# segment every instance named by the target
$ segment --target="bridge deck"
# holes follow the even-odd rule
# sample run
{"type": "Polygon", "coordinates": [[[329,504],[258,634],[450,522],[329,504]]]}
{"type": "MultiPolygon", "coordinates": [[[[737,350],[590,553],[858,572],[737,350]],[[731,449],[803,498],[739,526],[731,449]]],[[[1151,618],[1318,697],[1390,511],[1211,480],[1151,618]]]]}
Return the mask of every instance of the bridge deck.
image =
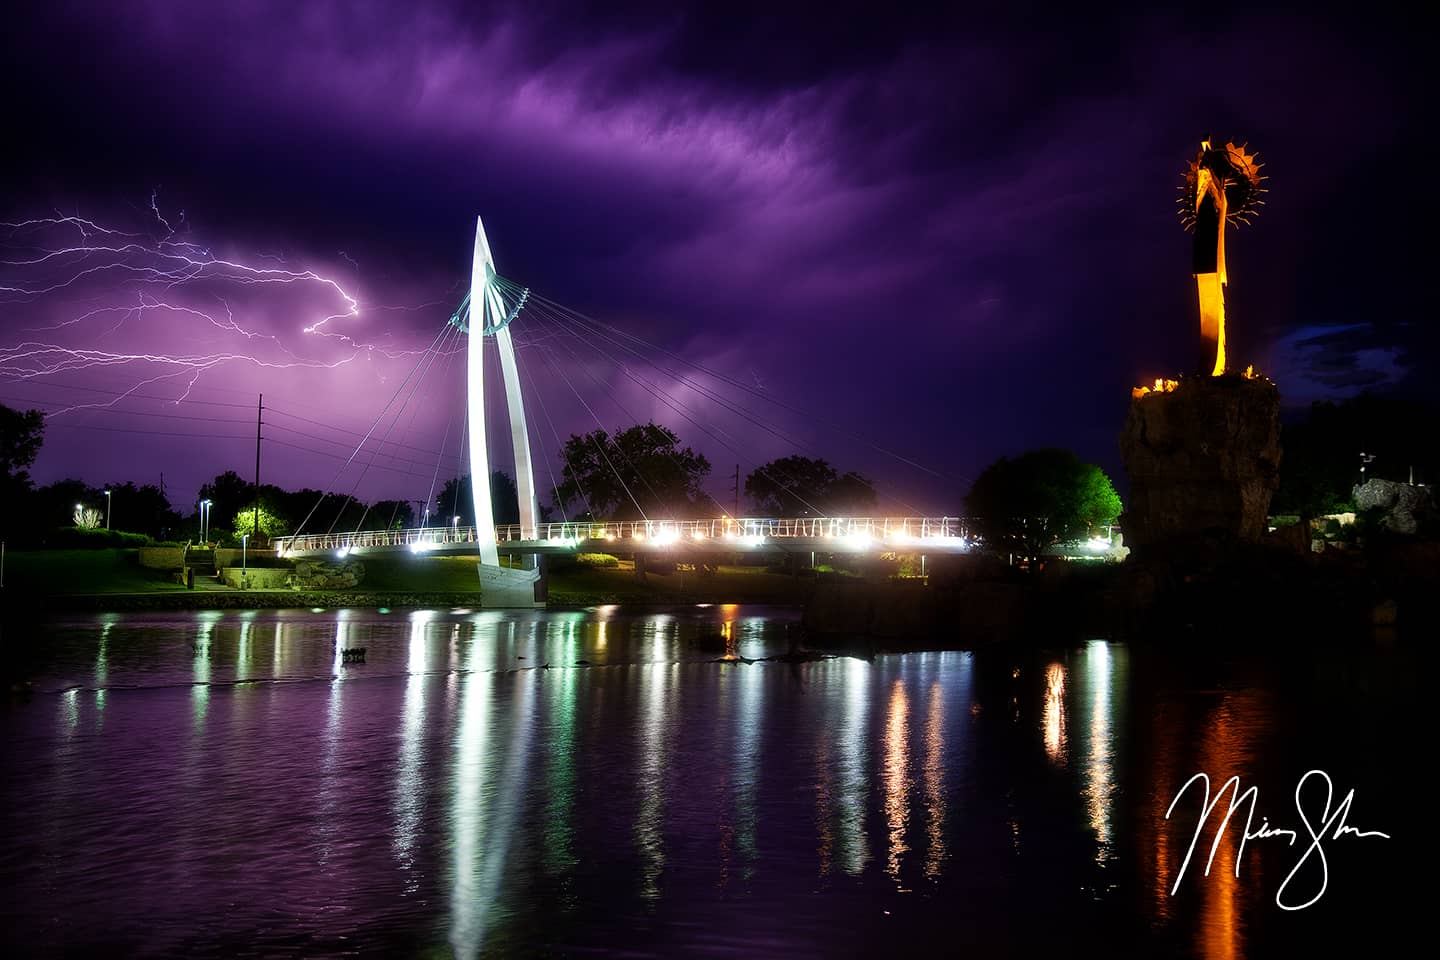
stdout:
{"type": "MultiPolygon", "coordinates": [[[[528,531],[517,524],[497,527],[497,545],[502,554],[601,552],[656,552],[721,553],[757,550],[792,552],[963,552],[971,545],[966,521],[956,517],[912,518],[829,518],[657,520],[543,523],[528,531]]],[[[458,554],[474,552],[477,543],[475,527],[453,525],[382,531],[364,531],[276,538],[276,554],[289,557],[400,552],[458,554]]]]}

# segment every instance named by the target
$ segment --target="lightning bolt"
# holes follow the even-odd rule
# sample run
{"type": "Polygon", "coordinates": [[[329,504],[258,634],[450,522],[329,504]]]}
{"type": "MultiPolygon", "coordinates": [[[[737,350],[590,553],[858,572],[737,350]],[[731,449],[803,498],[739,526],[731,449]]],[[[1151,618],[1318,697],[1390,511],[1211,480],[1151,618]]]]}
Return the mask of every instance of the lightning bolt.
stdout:
{"type": "MultiPolygon", "coordinates": [[[[25,305],[9,313],[31,312],[49,320],[19,329],[28,338],[0,346],[0,379],[31,382],[75,371],[113,370],[135,376],[134,384],[111,399],[71,403],[48,413],[51,417],[87,408],[112,407],[148,385],[176,380],[183,385],[174,403],[184,402],[206,373],[228,365],[248,365],[262,369],[333,369],[370,356],[394,359],[424,352],[360,340],[338,327],[361,315],[359,293],[327,273],[290,264],[281,253],[219,254],[194,236],[183,211],[169,219],[162,211],[157,187],[150,195],[150,211],[162,234],[128,229],[80,216],[66,214],[0,223],[0,304],[25,305]],[[337,345],[342,355],[317,358],[313,350],[287,344],[280,335],[259,329],[245,314],[289,309],[292,295],[323,304],[300,334],[337,345]],[[171,351],[123,352],[103,343],[127,326],[159,326],[174,341],[220,338],[232,343],[171,351]],[[286,295],[282,301],[269,303],[268,292],[286,295]]],[[[376,309],[427,309],[427,303],[416,307],[381,307],[376,309]]],[[[358,270],[355,259],[342,252],[342,257],[358,270]]]]}

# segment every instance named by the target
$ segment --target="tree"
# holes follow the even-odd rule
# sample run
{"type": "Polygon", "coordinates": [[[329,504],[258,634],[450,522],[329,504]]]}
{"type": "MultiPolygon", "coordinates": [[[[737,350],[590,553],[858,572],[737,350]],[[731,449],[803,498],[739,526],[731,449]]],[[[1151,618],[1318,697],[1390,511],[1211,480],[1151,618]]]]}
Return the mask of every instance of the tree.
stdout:
{"type": "Polygon", "coordinates": [[[414,526],[414,512],[410,501],[400,500],[380,500],[371,506],[369,517],[365,524],[366,529],[378,530],[389,529],[405,529],[414,526]]]}
{"type": "Polygon", "coordinates": [[[565,443],[561,453],[563,480],[554,491],[555,505],[573,516],[580,512],[575,506],[587,504],[596,519],[635,519],[641,516],[679,518],[713,511],[701,486],[711,469],[704,455],[681,445],[676,433],[651,421],[612,433],[599,429],[583,435],[572,435],[565,443]]]}
{"type": "Polygon", "coordinates": [[[984,539],[999,548],[1013,548],[1026,555],[1035,556],[1047,545],[1083,534],[1094,525],[1114,522],[1122,510],[1121,501],[1107,475],[1097,466],[1082,462],[1073,452],[1057,449],[1042,449],[1025,453],[1013,459],[1001,458],[981,472],[966,499],[967,508],[984,539]]]}
{"type": "Polygon", "coordinates": [[[1375,458],[1366,465],[1365,477],[1407,481],[1413,469],[1417,483],[1433,483],[1440,469],[1440,456],[1432,439],[1440,430],[1440,412],[1406,399],[1364,394],[1339,403],[1316,402],[1303,419],[1283,425],[1280,484],[1271,502],[1272,512],[1318,515],[1353,510],[1353,488],[1360,480],[1361,452],[1375,458]]]}
{"type": "MultiPolygon", "coordinates": [[[[137,487],[132,481],[119,484],[112,484],[105,489],[110,489],[111,525],[116,529],[143,533],[157,539],[169,539],[179,534],[181,525],[180,516],[172,507],[157,485],[149,484],[137,487]]],[[[88,496],[103,502],[103,491],[90,490],[88,496]]]]}
{"type": "Polygon", "coordinates": [[[73,516],[75,526],[84,530],[94,530],[99,528],[103,521],[103,514],[98,509],[77,504],[73,516]]]}
{"type": "Polygon", "coordinates": [[[242,478],[237,472],[230,470],[219,475],[200,489],[199,500],[211,500],[208,524],[210,528],[218,530],[233,527],[236,513],[254,505],[254,491],[251,483],[242,478]]]}
{"type": "Polygon", "coordinates": [[[35,459],[43,442],[44,416],[40,410],[18,411],[0,403],[0,497],[4,497],[6,502],[12,505],[31,490],[31,479],[28,471],[35,459]]]}
{"type": "MultiPolygon", "coordinates": [[[[103,508],[104,496],[102,491],[76,479],[68,478],[36,489],[30,497],[31,524],[37,532],[53,529],[74,521],[74,514],[77,509],[103,508]]],[[[103,511],[100,519],[103,525],[103,511]]]]}
{"type": "Polygon", "coordinates": [[[872,484],[858,473],[850,472],[840,475],[834,467],[825,460],[793,455],[772,461],[758,468],[746,478],[744,489],[759,515],[778,517],[794,517],[811,515],[846,516],[864,515],[874,511],[877,500],[872,484]]]}
{"type": "Polygon", "coordinates": [[[237,543],[243,535],[250,535],[258,528],[259,534],[268,540],[285,535],[289,532],[289,527],[282,519],[262,506],[241,511],[234,517],[234,531],[233,538],[237,543]]]}
{"type": "MultiPolygon", "coordinates": [[[[468,473],[446,481],[438,497],[432,514],[442,525],[450,523],[455,516],[459,516],[461,525],[475,525],[471,478],[468,473]]],[[[515,483],[507,473],[497,470],[492,472],[490,481],[493,521],[496,525],[518,524],[520,520],[518,491],[515,483]]]]}

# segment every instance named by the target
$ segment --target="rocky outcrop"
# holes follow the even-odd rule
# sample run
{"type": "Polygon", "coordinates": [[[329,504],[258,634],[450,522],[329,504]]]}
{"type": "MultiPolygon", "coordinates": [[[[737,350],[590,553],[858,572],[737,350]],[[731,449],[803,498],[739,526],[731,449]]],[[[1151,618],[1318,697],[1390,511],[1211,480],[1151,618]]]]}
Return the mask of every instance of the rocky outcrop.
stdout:
{"type": "Polygon", "coordinates": [[[1352,496],[1358,512],[1381,510],[1380,521],[1391,532],[1413,535],[1418,532],[1420,524],[1434,516],[1434,502],[1429,486],[1404,483],[1374,478],[1352,488],[1352,496]]]}
{"type": "Polygon", "coordinates": [[[354,587],[363,581],[365,571],[363,563],[355,559],[347,558],[335,562],[323,560],[303,560],[296,562],[293,573],[290,578],[290,586],[299,590],[323,590],[342,589],[354,587]]]}
{"type": "Polygon", "coordinates": [[[1280,446],[1279,391],[1269,380],[1230,376],[1185,378],[1171,390],[1144,393],[1133,400],[1119,446],[1131,483],[1129,506],[1121,522],[1128,542],[1138,548],[1168,540],[1219,534],[1245,541],[1257,541],[1264,535],[1270,499],[1279,482],[1280,446]]]}

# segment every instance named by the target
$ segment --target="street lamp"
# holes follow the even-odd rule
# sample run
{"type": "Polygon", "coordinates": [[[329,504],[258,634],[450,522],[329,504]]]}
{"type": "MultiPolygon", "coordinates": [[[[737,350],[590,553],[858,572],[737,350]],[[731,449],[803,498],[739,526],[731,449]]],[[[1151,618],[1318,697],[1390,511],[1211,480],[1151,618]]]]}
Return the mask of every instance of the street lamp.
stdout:
{"type": "Polygon", "coordinates": [[[111,524],[110,520],[111,516],[111,497],[112,491],[108,488],[103,491],[107,499],[106,520],[106,526],[107,532],[110,528],[111,524]]]}
{"type": "Polygon", "coordinates": [[[1359,455],[1361,460],[1360,469],[1360,477],[1361,485],[1365,484],[1365,476],[1367,465],[1376,458],[1376,454],[1368,454],[1362,451],[1359,455]]]}
{"type": "Polygon", "coordinates": [[[207,530],[207,523],[208,511],[212,501],[208,499],[200,500],[201,538],[201,542],[204,543],[208,542],[206,538],[207,530]]]}
{"type": "Polygon", "coordinates": [[[453,537],[458,540],[458,523],[460,519],[460,515],[455,515],[452,520],[453,537]]]}
{"type": "Polygon", "coordinates": [[[249,533],[242,535],[242,588],[247,585],[247,548],[249,533]]]}

